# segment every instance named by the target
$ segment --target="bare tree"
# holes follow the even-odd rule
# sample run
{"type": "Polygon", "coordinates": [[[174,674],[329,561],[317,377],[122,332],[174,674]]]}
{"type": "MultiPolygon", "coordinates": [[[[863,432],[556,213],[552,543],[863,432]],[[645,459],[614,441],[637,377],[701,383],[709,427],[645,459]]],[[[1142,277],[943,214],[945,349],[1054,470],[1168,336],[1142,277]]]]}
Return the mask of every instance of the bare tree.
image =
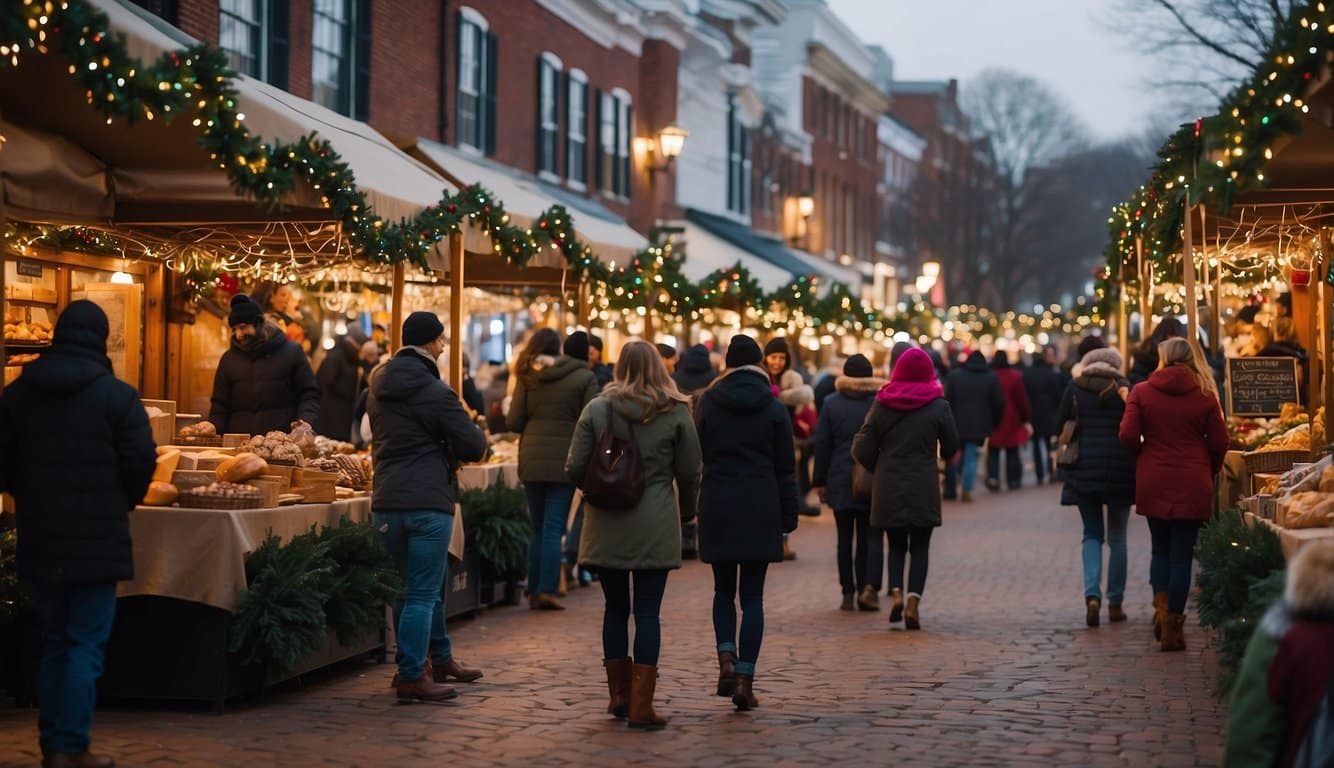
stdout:
{"type": "Polygon", "coordinates": [[[986,138],[994,169],[994,213],[989,259],[981,270],[1001,307],[1013,307],[1023,289],[1035,276],[1039,263],[1038,244],[1045,235],[1044,228],[1060,223],[1043,221],[1042,206],[1051,200],[1058,177],[1043,170],[1088,146],[1087,132],[1065,101],[1037,79],[1004,69],[988,69],[967,85],[961,101],[977,133],[986,138]]]}
{"type": "Polygon", "coordinates": [[[1124,39],[1127,45],[1158,63],[1150,84],[1160,89],[1166,97],[1179,101],[1186,110],[1201,113],[1209,111],[1265,56],[1276,30],[1290,15],[1295,7],[1308,5],[1300,0],[1118,0],[1101,20],[1104,26],[1124,39]]]}

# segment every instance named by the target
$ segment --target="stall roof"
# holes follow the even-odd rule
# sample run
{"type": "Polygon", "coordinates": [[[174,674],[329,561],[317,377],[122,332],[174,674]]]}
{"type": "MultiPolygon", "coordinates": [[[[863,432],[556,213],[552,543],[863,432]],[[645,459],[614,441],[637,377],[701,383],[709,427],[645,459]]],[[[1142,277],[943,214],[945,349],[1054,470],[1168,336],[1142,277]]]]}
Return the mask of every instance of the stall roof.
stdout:
{"type": "MultiPolygon", "coordinates": [[[[480,184],[505,204],[505,209],[514,224],[529,227],[540,214],[556,203],[571,209],[578,238],[592,248],[595,255],[602,261],[623,261],[630,255],[647,247],[647,240],[614,214],[592,201],[551,187],[517,170],[431,140],[419,138],[409,145],[409,151],[438,170],[447,178],[459,185],[480,184]]],[[[467,248],[471,251],[490,251],[489,245],[479,244],[475,247],[469,236],[467,248]]],[[[544,260],[539,266],[561,266],[544,260]]]]}
{"type": "Polygon", "coordinates": [[[792,274],[716,235],[708,229],[687,220],[684,237],[687,256],[682,266],[682,271],[686,277],[694,281],[700,281],[715,271],[730,269],[739,263],[746,268],[766,292],[773,292],[792,280],[792,274]]]}
{"type": "MultiPolygon", "coordinates": [[[[795,277],[815,275],[824,279],[826,288],[833,282],[845,283],[852,287],[860,284],[861,279],[855,270],[844,268],[814,256],[791,249],[780,240],[757,232],[745,225],[724,217],[689,208],[686,212],[686,219],[693,229],[701,230],[749,254],[786,274],[785,283],[795,277]]],[[[694,255],[694,251],[687,249],[687,266],[694,255]]],[[[747,263],[747,269],[755,270],[747,263]]]]}

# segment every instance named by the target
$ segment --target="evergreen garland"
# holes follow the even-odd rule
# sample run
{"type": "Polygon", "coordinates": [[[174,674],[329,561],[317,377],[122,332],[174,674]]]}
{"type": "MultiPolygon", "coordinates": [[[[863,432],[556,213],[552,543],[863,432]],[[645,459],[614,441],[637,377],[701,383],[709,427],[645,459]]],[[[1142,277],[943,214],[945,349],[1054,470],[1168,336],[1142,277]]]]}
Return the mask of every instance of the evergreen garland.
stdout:
{"type": "Polygon", "coordinates": [[[279,674],[293,667],[322,643],[326,636],[326,617],[324,607],[334,577],[332,563],[321,554],[311,536],[297,536],[285,547],[276,536],[270,535],[247,561],[247,590],[233,618],[230,650],[238,654],[242,665],[260,667],[268,675],[279,674]]]}
{"type": "Polygon", "coordinates": [[[1251,584],[1268,576],[1274,570],[1284,568],[1285,563],[1278,536],[1266,525],[1247,526],[1238,510],[1228,510],[1202,527],[1195,552],[1198,565],[1196,604],[1201,626],[1219,629],[1227,622],[1241,615],[1248,599],[1251,584]]]}
{"type": "Polygon", "coordinates": [[[1219,628],[1219,673],[1216,691],[1220,698],[1226,698],[1230,696],[1248,644],[1268,609],[1281,600],[1285,588],[1286,571],[1282,568],[1271,571],[1268,575],[1250,582],[1245,603],[1237,616],[1224,620],[1219,628]]]}
{"type": "Polygon", "coordinates": [[[384,626],[384,606],[401,599],[403,592],[403,580],[380,535],[374,526],[364,523],[355,523],[345,517],[338,525],[325,528],[317,535],[317,544],[322,552],[334,565],[332,585],[324,605],[327,626],[334,631],[340,643],[348,644],[384,626]]]}
{"type": "Polygon", "coordinates": [[[468,545],[478,553],[484,568],[488,569],[497,581],[516,581],[526,577],[529,539],[531,534],[531,523],[526,506],[526,499],[522,489],[510,486],[502,480],[485,489],[468,491],[462,494],[460,499],[468,545]]]}

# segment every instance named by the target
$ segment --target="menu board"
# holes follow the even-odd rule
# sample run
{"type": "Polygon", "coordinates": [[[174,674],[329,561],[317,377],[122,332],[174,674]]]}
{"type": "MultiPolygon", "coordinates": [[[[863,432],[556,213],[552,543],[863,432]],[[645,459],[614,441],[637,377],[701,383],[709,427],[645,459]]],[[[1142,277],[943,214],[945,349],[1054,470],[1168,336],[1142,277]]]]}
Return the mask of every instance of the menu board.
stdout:
{"type": "Polygon", "coordinates": [[[1283,403],[1300,402],[1298,360],[1291,357],[1246,357],[1227,359],[1227,374],[1229,414],[1240,416],[1275,416],[1280,414],[1283,403]]]}

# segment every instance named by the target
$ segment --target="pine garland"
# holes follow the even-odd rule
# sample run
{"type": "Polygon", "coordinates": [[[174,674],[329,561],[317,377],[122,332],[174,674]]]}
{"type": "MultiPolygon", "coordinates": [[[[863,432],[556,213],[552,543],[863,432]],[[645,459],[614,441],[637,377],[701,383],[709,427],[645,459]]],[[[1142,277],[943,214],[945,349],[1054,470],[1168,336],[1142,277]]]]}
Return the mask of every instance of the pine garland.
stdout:
{"type": "Polygon", "coordinates": [[[488,569],[497,581],[516,581],[527,576],[527,558],[531,526],[523,490],[501,481],[485,489],[467,491],[461,495],[460,500],[468,542],[480,556],[484,568],[488,569]]]}
{"type": "Polygon", "coordinates": [[[1218,628],[1240,615],[1247,602],[1251,584],[1266,577],[1274,570],[1284,568],[1285,562],[1277,535],[1265,525],[1247,526],[1239,512],[1230,509],[1202,527],[1196,549],[1198,591],[1195,600],[1201,626],[1218,628]]]}
{"type": "Polygon", "coordinates": [[[1286,571],[1282,568],[1271,571],[1267,576],[1250,582],[1245,603],[1238,615],[1224,621],[1219,628],[1219,673],[1216,690],[1220,698],[1230,698],[1248,644],[1269,608],[1281,600],[1286,582],[1286,571]]]}

